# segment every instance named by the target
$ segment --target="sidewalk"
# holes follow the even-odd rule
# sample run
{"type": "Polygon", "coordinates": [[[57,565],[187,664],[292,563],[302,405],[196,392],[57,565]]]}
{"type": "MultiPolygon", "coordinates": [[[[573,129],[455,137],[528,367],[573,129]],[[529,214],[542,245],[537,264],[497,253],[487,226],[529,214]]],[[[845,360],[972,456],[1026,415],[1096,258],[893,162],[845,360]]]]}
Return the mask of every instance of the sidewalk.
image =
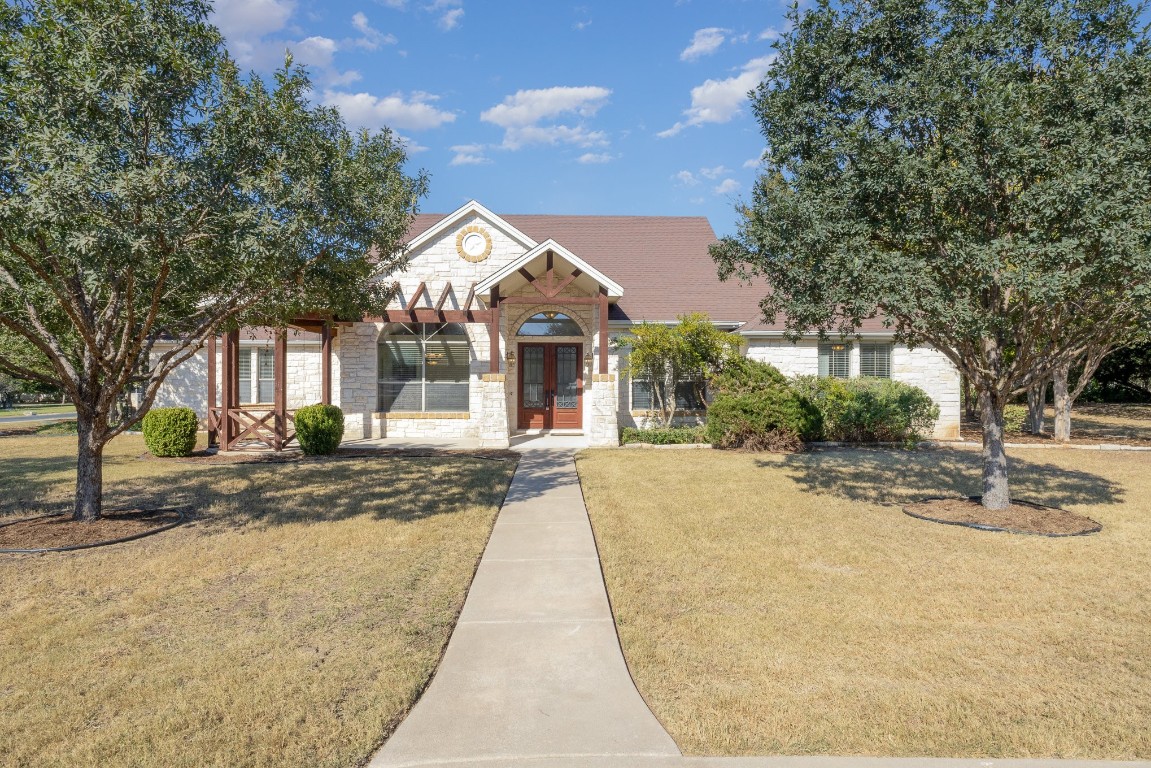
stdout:
{"type": "Polygon", "coordinates": [[[594,541],[570,449],[545,447],[546,441],[528,442],[440,667],[420,701],[369,765],[375,768],[406,766],[536,764],[590,765],[605,757],[614,765],[637,765],[649,758],[679,756],[679,751],[636,691],[619,648],[594,541]]]}

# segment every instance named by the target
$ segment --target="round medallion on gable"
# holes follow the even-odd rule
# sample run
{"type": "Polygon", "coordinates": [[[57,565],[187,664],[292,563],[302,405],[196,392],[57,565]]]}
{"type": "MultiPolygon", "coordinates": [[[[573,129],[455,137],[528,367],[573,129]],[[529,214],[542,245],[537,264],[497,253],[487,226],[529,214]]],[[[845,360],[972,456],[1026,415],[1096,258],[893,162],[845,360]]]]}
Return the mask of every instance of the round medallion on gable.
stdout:
{"type": "Polygon", "coordinates": [[[456,246],[459,256],[466,261],[477,263],[486,260],[490,255],[492,247],[492,238],[486,229],[479,225],[469,225],[461,230],[457,235],[456,246]]]}

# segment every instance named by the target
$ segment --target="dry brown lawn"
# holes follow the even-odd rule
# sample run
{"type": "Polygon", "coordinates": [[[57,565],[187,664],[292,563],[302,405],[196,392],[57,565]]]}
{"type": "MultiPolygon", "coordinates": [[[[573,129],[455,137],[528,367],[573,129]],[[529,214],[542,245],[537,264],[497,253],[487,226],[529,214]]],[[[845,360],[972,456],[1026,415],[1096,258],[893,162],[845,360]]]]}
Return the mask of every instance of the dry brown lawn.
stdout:
{"type": "MultiPolygon", "coordinates": [[[[515,466],[510,462],[463,458],[379,458],[318,460],[287,464],[213,465],[139,459],[143,441],[129,435],[112,444],[105,466],[111,504],[190,504],[196,511],[193,523],[137,542],[73,553],[0,558],[0,764],[18,766],[349,766],[364,763],[414,701],[437,665],[515,466]]],[[[58,437],[0,437],[0,514],[21,514],[67,504],[73,474],[74,438],[58,437]]]]}
{"type": "Polygon", "coordinates": [[[987,532],[914,520],[892,504],[931,494],[978,493],[979,457],[975,452],[942,449],[931,451],[842,450],[786,456],[699,450],[600,450],[581,453],[577,466],[595,530],[625,655],[640,689],[682,749],[689,754],[850,754],[891,756],[1149,758],[1151,751],[1151,454],[1020,449],[1010,455],[1015,496],[1086,514],[1105,525],[1098,535],[1060,539],[987,532]]]}

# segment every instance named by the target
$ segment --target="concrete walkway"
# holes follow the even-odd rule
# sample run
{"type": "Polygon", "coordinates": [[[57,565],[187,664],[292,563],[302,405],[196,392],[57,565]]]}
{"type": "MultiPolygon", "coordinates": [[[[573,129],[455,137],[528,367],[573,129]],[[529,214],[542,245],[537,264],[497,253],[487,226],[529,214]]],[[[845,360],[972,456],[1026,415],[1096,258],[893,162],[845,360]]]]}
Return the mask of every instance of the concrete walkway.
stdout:
{"type": "Polygon", "coordinates": [[[516,768],[823,768],[1084,768],[1151,767],[1147,762],[836,757],[767,757],[733,758],[684,757],[644,703],[631,680],[618,643],[592,532],[572,458],[583,442],[578,438],[523,436],[512,443],[523,455],[440,666],[420,701],[370,763],[370,768],[493,766],[516,768]]]}
{"type": "Polygon", "coordinates": [[[370,764],[375,768],[406,766],[552,764],[557,757],[570,764],[589,764],[597,758],[608,758],[613,764],[628,765],[644,758],[679,756],[677,747],[645,705],[633,684],[619,648],[593,536],[574,467],[572,447],[555,447],[556,439],[525,441],[518,449],[524,452],[440,667],[423,697],[370,764]]]}

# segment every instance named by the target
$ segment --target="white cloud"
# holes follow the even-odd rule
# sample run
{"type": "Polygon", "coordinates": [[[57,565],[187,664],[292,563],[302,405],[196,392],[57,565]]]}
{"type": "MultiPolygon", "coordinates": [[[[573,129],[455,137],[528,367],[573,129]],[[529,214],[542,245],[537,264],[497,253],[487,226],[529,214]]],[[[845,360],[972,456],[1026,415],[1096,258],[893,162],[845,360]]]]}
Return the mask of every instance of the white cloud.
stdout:
{"type": "Polygon", "coordinates": [[[483,166],[488,165],[490,161],[483,152],[485,149],[482,144],[458,144],[455,146],[451,147],[451,151],[456,153],[456,157],[452,158],[448,165],[451,166],[483,166]]]}
{"type": "Polygon", "coordinates": [[[419,144],[414,138],[399,134],[394,134],[397,141],[402,144],[409,155],[427,151],[429,147],[419,144]]]}
{"type": "Polygon", "coordinates": [[[379,3],[394,10],[405,10],[407,4],[406,0],[375,0],[379,3]]]}
{"type": "Polygon", "coordinates": [[[691,43],[680,53],[680,59],[684,61],[691,61],[713,53],[723,44],[730,30],[717,27],[710,27],[697,30],[694,34],[691,43]]]}
{"type": "Polygon", "coordinates": [[[591,26],[592,22],[591,18],[583,21],[578,21],[573,24],[573,28],[577,31],[582,31],[591,26]]]}
{"type": "Polygon", "coordinates": [[[768,27],[759,34],[757,39],[761,41],[772,41],[778,39],[782,33],[774,27],[768,27]]]}
{"type": "Polygon", "coordinates": [[[519,91],[505,98],[503,102],[481,113],[481,120],[505,128],[503,148],[514,149],[533,143],[550,144],[564,143],[582,146],[594,146],[607,144],[606,137],[602,132],[590,130],[583,125],[540,125],[545,121],[550,121],[565,115],[586,118],[593,116],[606,102],[611,93],[609,89],[594,86],[574,87],[559,87],[519,91]]]}
{"type": "Polygon", "coordinates": [[[745,161],[742,165],[743,168],[748,169],[754,169],[758,168],[763,161],[764,157],[762,154],[760,156],[745,161]]]}
{"type": "Polygon", "coordinates": [[[393,45],[398,42],[394,35],[384,33],[372,27],[366,15],[361,12],[356,12],[352,18],[353,26],[361,33],[361,37],[352,40],[352,45],[370,50],[376,50],[382,45],[393,45]]]}
{"type": "Polygon", "coordinates": [[[720,184],[713,188],[714,195],[727,195],[737,193],[741,188],[740,183],[734,179],[728,178],[723,180],[720,184]]]}
{"type": "Polygon", "coordinates": [[[378,129],[385,126],[400,130],[424,130],[434,128],[453,121],[457,118],[454,113],[436,108],[432,103],[438,100],[437,96],[419,91],[413,92],[407,97],[398,92],[384,97],[377,97],[367,93],[351,93],[327,89],[323,94],[323,104],[338,108],[346,120],[354,127],[366,127],[370,129],[378,129]]]}
{"type": "Polygon", "coordinates": [[[693,186],[698,184],[699,182],[693,173],[687,170],[682,170],[672,177],[685,186],[693,186]]]}
{"type": "Polygon", "coordinates": [[[578,158],[578,162],[582,164],[602,164],[607,163],[615,158],[609,153],[585,153],[578,158]]]}
{"type": "Polygon", "coordinates": [[[754,59],[743,65],[739,74],[722,80],[708,80],[691,90],[691,107],[684,112],[686,119],[657,134],[661,139],[676,135],[686,127],[712,123],[726,123],[736,116],[748,99],[748,93],[762,81],[775,56],[769,55],[754,59]]]}
{"type": "Polygon", "coordinates": [[[212,21],[230,42],[241,39],[255,39],[283,29],[295,9],[294,0],[217,0],[212,11],[212,21]]]}
{"type": "Polygon", "coordinates": [[[711,168],[700,168],[700,174],[707,179],[714,180],[730,172],[731,170],[722,165],[711,168]]]}
{"type": "Polygon", "coordinates": [[[459,26],[464,15],[463,0],[434,0],[423,6],[423,10],[433,14],[438,15],[437,24],[445,31],[453,30],[459,26]]]}

